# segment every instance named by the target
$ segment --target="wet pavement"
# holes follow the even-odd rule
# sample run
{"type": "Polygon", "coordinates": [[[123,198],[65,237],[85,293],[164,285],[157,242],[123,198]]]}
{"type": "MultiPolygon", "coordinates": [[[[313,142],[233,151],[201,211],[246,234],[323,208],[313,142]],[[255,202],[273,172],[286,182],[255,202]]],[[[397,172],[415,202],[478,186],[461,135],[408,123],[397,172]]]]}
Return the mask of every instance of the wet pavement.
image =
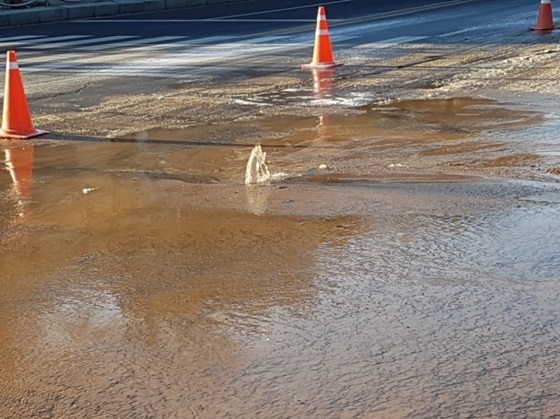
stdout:
{"type": "Polygon", "coordinates": [[[532,173],[555,147],[549,136],[537,134],[551,123],[541,113],[491,101],[460,99],[368,106],[340,115],[249,118],[182,131],[153,130],[108,141],[98,138],[4,142],[0,189],[0,286],[0,417],[121,417],[271,417],[362,418],[393,417],[552,417],[560,412],[559,315],[557,310],[560,233],[560,189],[556,184],[496,177],[502,173],[532,173]],[[244,186],[247,159],[254,144],[262,144],[273,180],[265,185],[244,186]]]}

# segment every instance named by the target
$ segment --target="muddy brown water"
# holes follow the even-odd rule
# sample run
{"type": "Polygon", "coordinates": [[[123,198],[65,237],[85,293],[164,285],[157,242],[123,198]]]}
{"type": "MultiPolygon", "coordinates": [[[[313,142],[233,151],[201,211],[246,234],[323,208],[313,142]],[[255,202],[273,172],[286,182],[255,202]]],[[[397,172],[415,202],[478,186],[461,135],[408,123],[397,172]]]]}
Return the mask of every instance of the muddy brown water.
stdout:
{"type": "Polygon", "coordinates": [[[289,117],[263,121],[255,119],[182,131],[155,130],[113,140],[4,142],[0,192],[0,418],[298,417],[339,418],[434,417],[550,417],[560,412],[560,316],[557,308],[560,291],[560,189],[553,184],[482,177],[489,161],[504,157],[500,164],[518,164],[512,155],[540,156],[551,144],[515,145],[544,120],[541,114],[501,107],[493,102],[462,99],[453,102],[406,103],[325,118],[289,117]],[[284,175],[268,185],[245,187],[243,176],[250,147],[261,142],[269,154],[271,170],[284,175]],[[443,156],[480,162],[481,172],[445,173],[435,164],[431,150],[461,143],[443,156]]]}

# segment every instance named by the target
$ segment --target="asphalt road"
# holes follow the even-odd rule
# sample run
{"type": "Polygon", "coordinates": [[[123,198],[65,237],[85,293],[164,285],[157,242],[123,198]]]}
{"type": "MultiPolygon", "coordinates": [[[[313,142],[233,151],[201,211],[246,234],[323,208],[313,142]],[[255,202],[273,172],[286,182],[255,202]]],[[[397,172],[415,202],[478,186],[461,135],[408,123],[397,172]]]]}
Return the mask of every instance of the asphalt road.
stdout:
{"type": "Polygon", "coordinates": [[[558,282],[559,215],[557,186],[529,181],[558,175],[558,32],[546,38],[527,30],[536,17],[538,1],[445,1],[349,1],[325,3],[337,59],[346,64],[325,77],[300,69],[310,59],[318,4],[287,0],[279,6],[266,1],[3,30],[0,48],[17,50],[36,127],[52,133],[36,140],[0,141],[0,330],[0,418],[45,417],[341,418],[414,417],[553,417],[560,409],[558,282]],[[262,145],[274,183],[255,187],[244,186],[247,160],[254,144],[262,145]],[[491,88],[516,97],[529,92],[530,110],[477,96],[491,88]]]}
{"type": "MultiPolygon", "coordinates": [[[[141,38],[150,38],[166,36],[187,37],[191,40],[220,36],[248,39],[274,31],[290,35],[312,33],[318,5],[325,5],[333,34],[342,33],[355,29],[351,38],[346,41],[349,45],[371,42],[378,42],[388,38],[408,36],[429,37],[461,30],[476,25],[496,23],[523,13],[534,11],[535,17],[539,6],[527,0],[513,0],[497,2],[493,0],[456,0],[452,1],[434,0],[430,1],[412,0],[391,2],[362,0],[346,0],[321,3],[299,0],[289,0],[280,5],[264,1],[204,7],[181,10],[121,16],[108,19],[91,19],[6,29],[2,30],[2,38],[33,36],[59,37],[73,35],[86,35],[98,38],[129,35],[141,38]]],[[[0,51],[15,48],[19,50],[33,50],[33,43],[23,40],[15,43],[0,42],[0,51]]],[[[61,43],[60,50],[68,49],[61,43]]]]}
{"type": "MultiPolygon", "coordinates": [[[[199,77],[252,77],[286,73],[300,68],[311,56],[318,4],[325,5],[335,53],[351,54],[355,49],[374,48],[419,42],[443,43],[452,35],[454,44],[470,47],[469,38],[459,36],[473,27],[484,28],[492,36],[494,25],[510,21],[512,30],[524,33],[529,29],[526,22],[516,25],[516,17],[538,12],[538,6],[525,0],[494,1],[486,0],[419,1],[413,0],[391,2],[358,0],[347,0],[318,3],[300,0],[289,0],[279,5],[262,1],[113,17],[109,19],[92,19],[4,29],[0,38],[0,52],[16,49],[23,70],[37,75],[26,78],[29,94],[43,97],[64,92],[64,83],[57,83],[49,90],[45,83],[54,83],[53,73],[62,73],[65,82],[77,74],[118,84],[121,90],[126,90],[126,83],[122,83],[122,76],[130,76],[197,81],[199,77]]],[[[345,67],[345,71],[352,72],[352,65],[345,67]]],[[[489,42],[502,42],[498,39],[489,38],[489,42]]]]}

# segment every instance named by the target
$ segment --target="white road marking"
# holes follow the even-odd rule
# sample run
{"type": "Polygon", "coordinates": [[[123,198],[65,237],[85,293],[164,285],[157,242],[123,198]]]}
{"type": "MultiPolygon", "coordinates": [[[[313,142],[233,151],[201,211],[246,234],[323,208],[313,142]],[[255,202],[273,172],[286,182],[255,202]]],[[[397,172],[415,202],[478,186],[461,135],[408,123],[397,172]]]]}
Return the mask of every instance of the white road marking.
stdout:
{"type": "MultiPolygon", "coordinates": [[[[267,36],[269,37],[252,38],[246,41],[232,42],[231,45],[242,45],[259,44],[277,41],[281,40],[286,39],[286,36],[267,36]]],[[[219,44],[215,45],[219,47],[219,44]]]]}
{"type": "Polygon", "coordinates": [[[4,42],[17,41],[24,40],[28,39],[39,38],[43,37],[43,35],[28,35],[24,36],[20,36],[10,37],[5,37],[7,38],[0,37],[0,42],[4,42]]]}
{"type": "MultiPolygon", "coordinates": [[[[90,62],[97,63],[109,62],[114,63],[124,59],[125,63],[135,59],[139,60],[142,59],[153,50],[167,49],[171,52],[178,48],[193,47],[190,51],[202,51],[207,43],[211,46],[216,42],[229,40],[234,37],[229,36],[217,36],[213,37],[203,38],[188,41],[187,37],[179,37],[180,41],[171,43],[164,42],[152,45],[148,44],[136,45],[129,49],[125,49],[116,56],[101,56],[84,51],[85,47],[75,50],[70,49],[63,52],[56,52],[57,56],[61,57],[58,61],[68,64],[59,64],[64,67],[86,65],[90,62]]],[[[31,50],[22,50],[18,55],[28,63],[36,64],[53,62],[53,56],[49,55],[37,55],[37,53],[31,50]]],[[[98,50],[112,48],[111,43],[103,46],[99,46],[98,50]]],[[[122,43],[116,43],[121,46],[122,43]]],[[[174,39],[178,37],[171,37],[174,39]]]]}
{"type": "Polygon", "coordinates": [[[360,37],[361,36],[341,35],[334,35],[331,33],[330,37],[332,42],[341,42],[350,40],[355,39],[360,37]]]}
{"type": "Polygon", "coordinates": [[[128,41],[108,44],[91,46],[82,48],[83,50],[90,51],[97,51],[118,48],[126,48],[144,45],[149,44],[156,44],[160,42],[175,40],[184,40],[189,37],[183,36],[161,36],[163,37],[148,38],[144,38],[132,41],[128,41]]]}
{"type": "MultiPolygon", "coordinates": [[[[239,44],[221,44],[225,48],[218,52],[213,45],[193,49],[188,52],[156,58],[149,56],[150,51],[145,51],[141,54],[124,53],[117,56],[111,55],[101,56],[73,55],[76,59],[72,61],[64,57],[63,61],[53,62],[53,57],[31,57],[25,62],[29,65],[25,71],[50,71],[69,72],[92,71],[91,76],[96,76],[98,72],[128,73],[135,73],[139,75],[151,73],[155,76],[175,71],[184,72],[186,67],[212,64],[213,69],[223,66],[229,66],[237,60],[250,59],[275,51],[300,49],[309,47],[307,45],[297,44],[299,45],[272,44],[266,45],[256,44],[251,47],[239,44]]],[[[204,71],[209,66],[201,66],[204,71]]],[[[193,72],[193,69],[189,69],[189,73],[193,72]]]]}
{"type": "Polygon", "coordinates": [[[182,45],[190,45],[211,44],[217,42],[230,40],[235,37],[231,36],[216,36],[212,37],[204,38],[190,40],[182,41],[171,43],[165,45],[172,46],[177,45],[181,46],[182,45]]]}
{"type": "Polygon", "coordinates": [[[63,48],[66,47],[78,46],[92,44],[105,43],[113,41],[128,39],[133,39],[138,37],[135,36],[112,36],[110,37],[94,38],[82,40],[60,43],[53,43],[43,44],[36,46],[29,45],[28,48],[43,49],[63,48]]]}
{"type": "Polygon", "coordinates": [[[189,39],[175,42],[167,43],[160,43],[152,45],[144,45],[133,48],[135,52],[150,50],[160,50],[162,49],[170,51],[170,52],[179,49],[187,47],[197,47],[201,45],[207,44],[211,44],[232,39],[232,36],[215,36],[217,37],[212,37],[190,40],[189,39]]]}
{"type": "Polygon", "coordinates": [[[36,38],[27,40],[23,39],[20,41],[3,42],[0,38],[0,47],[17,46],[21,47],[21,48],[30,46],[34,44],[49,43],[51,42],[62,41],[77,39],[91,38],[91,35],[68,35],[70,36],[50,37],[36,38]]]}
{"type": "Polygon", "coordinates": [[[65,36],[51,37],[46,37],[39,39],[32,39],[31,41],[35,43],[42,43],[56,41],[66,41],[76,39],[92,38],[94,36],[92,35],[69,35],[65,36]]]}
{"type": "MultiPolygon", "coordinates": [[[[320,6],[325,6],[333,4],[352,2],[356,0],[338,0],[334,1],[301,6],[269,10],[257,12],[226,16],[217,18],[199,19],[173,19],[165,20],[161,19],[147,20],[122,20],[100,19],[91,19],[77,20],[77,22],[100,23],[111,23],[115,22],[122,23],[155,23],[178,22],[260,22],[292,22],[296,23],[301,22],[307,22],[311,23],[316,22],[316,19],[238,19],[242,17],[252,16],[287,11],[311,8],[316,8],[320,6]]],[[[332,22],[336,21],[336,19],[330,19],[332,22]]]]}
{"type": "Polygon", "coordinates": [[[429,38],[426,36],[402,36],[404,37],[399,37],[366,44],[362,44],[354,47],[353,48],[357,49],[362,48],[362,49],[366,48],[370,49],[375,48],[381,49],[382,48],[386,48],[397,45],[411,42],[419,40],[429,38]]]}
{"type": "Polygon", "coordinates": [[[439,37],[447,37],[456,35],[472,31],[474,29],[470,28],[465,28],[467,29],[464,29],[439,35],[437,36],[439,37]]]}
{"type": "MultiPolygon", "coordinates": [[[[20,57],[25,64],[24,72],[52,72],[60,74],[87,74],[91,77],[104,77],[126,75],[152,77],[185,76],[187,72],[191,76],[206,76],[210,68],[214,71],[225,72],[259,59],[265,60],[269,57],[311,48],[313,43],[313,37],[310,33],[309,37],[293,36],[266,36],[243,40],[232,36],[219,36],[196,39],[178,36],[172,36],[138,39],[120,42],[106,42],[100,45],[78,46],[90,42],[102,42],[110,37],[68,42],[72,48],[55,52],[55,54],[42,54],[38,51],[23,50],[20,57]],[[109,50],[122,47],[118,54],[103,54],[104,50],[109,50]]],[[[334,42],[357,38],[357,36],[341,36],[332,37],[334,42]]],[[[275,59],[270,61],[272,66],[287,66],[275,59]]]]}
{"type": "MultiPolygon", "coordinates": [[[[298,23],[315,23],[317,19],[235,19],[215,18],[213,19],[160,19],[146,20],[142,19],[134,20],[123,20],[119,19],[113,20],[109,19],[79,20],[73,22],[88,23],[166,23],[214,23],[218,22],[223,23],[298,23]]],[[[329,19],[329,21],[336,22],[344,21],[339,19],[329,19]]]]}
{"type": "Polygon", "coordinates": [[[338,0],[336,1],[327,2],[321,3],[313,4],[302,6],[290,7],[286,8],[269,10],[265,11],[234,15],[227,16],[217,19],[228,19],[263,14],[267,14],[271,13],[303,9],[313,7],[311,8],[316,8],[320,6],[325,6],[333,4],[344,3],[348,2],[352,2],[355,0],[338,0]]]}

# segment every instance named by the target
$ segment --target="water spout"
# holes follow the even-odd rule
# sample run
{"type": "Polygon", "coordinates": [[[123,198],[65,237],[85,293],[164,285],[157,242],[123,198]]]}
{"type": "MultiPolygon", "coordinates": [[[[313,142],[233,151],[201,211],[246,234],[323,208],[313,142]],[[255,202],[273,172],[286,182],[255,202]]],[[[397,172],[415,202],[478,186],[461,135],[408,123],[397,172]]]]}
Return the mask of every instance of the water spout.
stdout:
{"type": "Polygon", "coordinates": [[[247,185],[262,184],[270,180],[271,176],[266,163],[266,153],[262,151],[261,145],[256,145],[252,150],[247,164],[245,178],[245,184],[247,185]]]}

